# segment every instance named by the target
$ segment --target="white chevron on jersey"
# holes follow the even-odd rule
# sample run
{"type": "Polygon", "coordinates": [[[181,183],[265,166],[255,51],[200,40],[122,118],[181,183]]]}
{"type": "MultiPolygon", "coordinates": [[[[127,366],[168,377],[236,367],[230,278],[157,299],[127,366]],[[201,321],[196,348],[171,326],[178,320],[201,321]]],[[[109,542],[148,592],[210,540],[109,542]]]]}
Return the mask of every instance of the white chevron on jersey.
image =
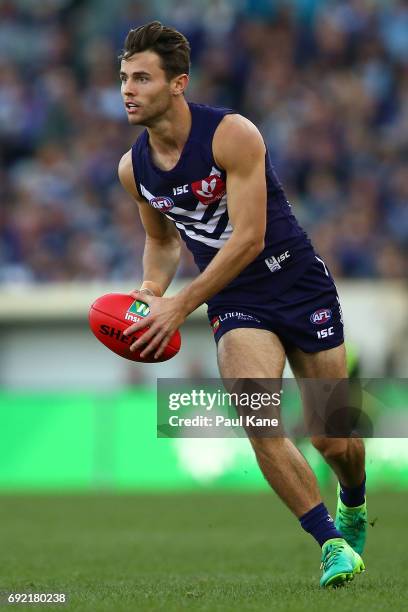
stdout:
{"type": "Polygon", "coordinates": [[[214,248],[219,249],[224,245],[227,238],[224,239],[224,232],[219,239],[214,239],[204,236],[195,233],[183,226],[179,223],[175,223],[176,227],[177,227],[186,234],[189,238],[198,242],[204,243],[206,245],[214,248]]]}
{"type": "MultiPolygon", "coordinates": [[[[205,242],[206,240],[210,240],[214,241],[214,239],[194,233],[194,230],[204,230],[209,233],[214,231],[221,216],[225,212],[227,204],[227,196],[225,195],[220,199],[220,204],[210,220],[208,219],[207,223],[201,223],[198,221],[191,223],[187,223],[187,221],[179,221],[176,219],[172,219],[179,229],[183,229],[190,238],[198,240],[201,242],[205,242]]],[[[227,239],[231,236],[232,230],[232,225],[228,222],[227,226],[219,238],[215,241],[220,244],[217,246],[222,246],[227,239]]],[[[213,245],[208,242],[209,247],[213,245]]],[[[171,219],[170,215],[165,215],[171,219]]],[[[190,211],[184,211],[184,213],[188,212],[190,211]]],[[[171,212],[173,212],[172,208],[171,212]]]]}
{"type": "MultiPolygon", "coordinates": [[[[203,204],[199,202],[195,210],[186,210],[186,209],[174,206],[169,211],[170,214],[165,213],[170,219],[172,214],[179,215],[183,215],[187,217],[191,218],[191,224],[196,224],[196,222],[201,220],[204,214],[208,207],[203,204]]],[[[218,213],[218,207],[217,210],[215,214],[218,213]]],[[[220,212],[224,212],[225,208],[224,209],[220,212]]]]}
{"type": "Polygon", "coordinates": [[[144,197],[149,201],[155,198],[155,196],[148,191],[141,183],[140,186],[140,187],[143,198],[144,197]]]}
{"type": "MultiPolygon", "coordinates": [[[[178,229],[184,230],[187,236],[192,239],[203,243],[215,248],[220,248],[224,245],[226,241],[231,235],[233,229],[229,221],[224,231],[219,238],[215,239],[198,234],[193,230],[203,230],[209,233],[215,230],[220,217],[226,211],[227,205],[227,197],[226,193],[221,199],[217,208],[211,218],[205,223],[200,222],[209,207],[198,201],[196,209],[191,211],[186,209],[174,206],[168,212],[164,213],[166,217],[173,221],[178,229]],[[181,221],[173,218],[171,214],[178,215],[182,215],[191,219],[191,221],[181,221]]],[[[140,189],[143,196],[150,201],[156,197],[140,183],[140,189]]],[[[213,174],[215,174],[215,168],[213,168],[213,174]]]]}

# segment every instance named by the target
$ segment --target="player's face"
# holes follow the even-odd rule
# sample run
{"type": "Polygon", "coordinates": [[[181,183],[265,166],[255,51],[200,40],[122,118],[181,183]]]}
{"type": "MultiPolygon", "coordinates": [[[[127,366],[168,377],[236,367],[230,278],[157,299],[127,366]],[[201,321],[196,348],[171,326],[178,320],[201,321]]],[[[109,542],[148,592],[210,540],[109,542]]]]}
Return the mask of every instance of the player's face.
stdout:
{"type": "Polygon", "coordinates": [[[121,93],[124,101],[129,123],[133,125],[141,124],[147,126],[153,125],[170,107],[172,100],[172,83],[166,79],[166,75],[160,64],[160,57],[152,51],[146,51],[141,53],[137,53],[126,60],[122,60],[120,72],[121,84],[121,93]]]}

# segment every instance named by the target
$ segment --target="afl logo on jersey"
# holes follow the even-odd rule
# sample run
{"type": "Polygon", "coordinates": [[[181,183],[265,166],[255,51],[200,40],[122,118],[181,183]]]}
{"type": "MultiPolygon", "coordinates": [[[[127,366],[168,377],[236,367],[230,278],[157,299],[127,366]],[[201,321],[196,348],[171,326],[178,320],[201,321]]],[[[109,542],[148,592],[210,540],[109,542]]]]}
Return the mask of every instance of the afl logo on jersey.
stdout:
{"type": "Polygon", "coordinates": [[[173,208],[174,204],[173,200],[171,198],[164,196],[158,197],[156,197],[149,200],[150,205],[159,210],[162,212],[166,212],[173,208]]]}
{"type": "Polygon", "coordinates": [[[210,175],[209,177],[192,183],[191,185],[193,193],[202,204],[207,205],[212,204],[222,199],[226,192],[226,186],[222,178],[216,175],[210,175]]]}
{"type": "Polygon", "coordinates": [[[310,320],[313,324],[320,325],[327,323],[332,317],[332,311],[329,309],[320,309],[316,311],[310,316],[310,320]]]}

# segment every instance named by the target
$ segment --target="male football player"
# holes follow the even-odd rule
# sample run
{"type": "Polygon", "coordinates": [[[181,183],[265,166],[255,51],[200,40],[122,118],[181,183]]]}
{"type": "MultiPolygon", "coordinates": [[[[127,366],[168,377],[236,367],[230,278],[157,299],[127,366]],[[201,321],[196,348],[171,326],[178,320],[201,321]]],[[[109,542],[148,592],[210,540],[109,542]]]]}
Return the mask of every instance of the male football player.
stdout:
{"type": "MultiPolygon", "coordinates": [[[[189,44],[183,34],[156,21],[129,31],[125,42],[120,71],[122,97],[130,125],[147,127],[119,163],[119,180],[137,204],[146,235],[143,263],[143,285],[131,295],[148,303],[150,310],[148,331],[132,345],[132,349],[143,347],[142,355],[160,355],[172,334],[197,307],[206,302],[217,345],[219,372],[225,379],[254,378],[280,379],[287,356],[296,378],[347,378],[341,311],[335,286],[329,272],[294,217],[283,190],[272,168],[264,142],[257,128],[247,119],[231,110],[188,103],[185,98],[190,66],[189,44]],[[181,238],[193,254],[200,274],[173,297],[163,297],[178,268],[181,238]]],[[[290,440],[284,437],[250,437],[257,460],[266,480],[322,548],[322,569],[321,586],[337,585],[351,579],[365,568],[360,555],[363,551],[367,521],[365,501],[365,452],[361,439],[314,436],[312,442],[335,472],[340,484],[337,515],[334,523],[322,501],[315,476],[305,459],[290,440]]],[[[147,325],[145,320],[130,326],[127,331],[129,335],[147,325]]]]}

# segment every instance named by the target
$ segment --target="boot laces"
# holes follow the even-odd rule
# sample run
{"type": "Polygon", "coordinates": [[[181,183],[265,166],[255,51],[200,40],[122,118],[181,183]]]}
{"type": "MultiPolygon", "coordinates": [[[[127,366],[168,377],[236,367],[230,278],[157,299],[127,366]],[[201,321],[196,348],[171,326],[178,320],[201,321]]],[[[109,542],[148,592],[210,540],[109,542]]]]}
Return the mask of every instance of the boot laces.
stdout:
{"type": "Polygon", "coordinates": [[[335,542],[337,543],[332,543],[328,545],[325,549],[320,568],[326,571],[335,563],[340,555],[343,551],[345,546],[345,542],[335,542]]]}

